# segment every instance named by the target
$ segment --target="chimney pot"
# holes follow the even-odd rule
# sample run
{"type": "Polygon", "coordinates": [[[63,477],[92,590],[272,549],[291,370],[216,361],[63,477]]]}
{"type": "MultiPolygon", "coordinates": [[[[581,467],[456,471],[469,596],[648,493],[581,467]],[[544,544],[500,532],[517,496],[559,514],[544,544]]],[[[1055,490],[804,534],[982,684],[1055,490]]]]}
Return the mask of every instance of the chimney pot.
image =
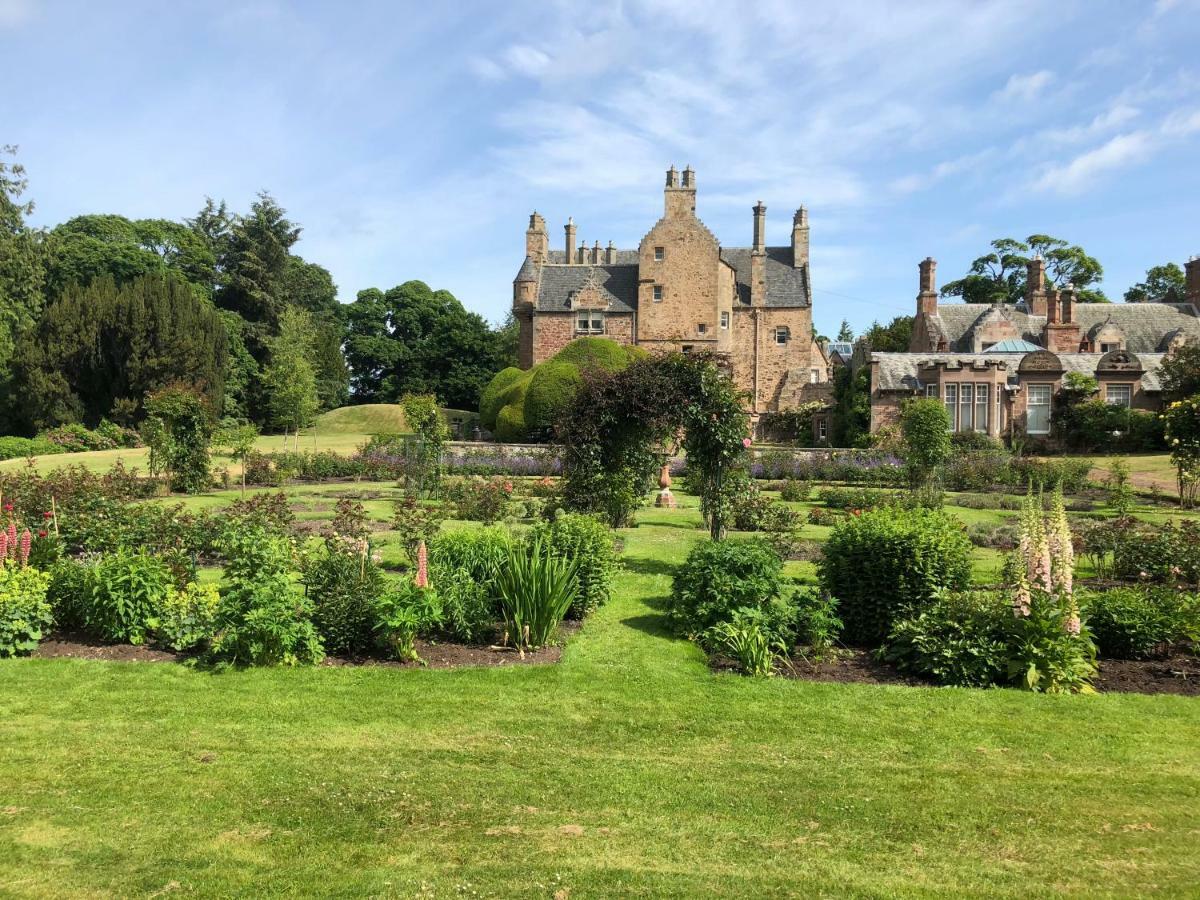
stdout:
{"type": "Polygon", "coordinates": [[[765,225],[766,207],[760,199],[753,208],[754,219],[753,236],[753,253],[761,255],[765,252],[765,225]]]}
{"type": "Polygon", "coordinates": [[[576,229],[573,218],[569,217],[565,229],[565,247],[564,262],[569,265],[573,263],[575,255],[576,229]]]}

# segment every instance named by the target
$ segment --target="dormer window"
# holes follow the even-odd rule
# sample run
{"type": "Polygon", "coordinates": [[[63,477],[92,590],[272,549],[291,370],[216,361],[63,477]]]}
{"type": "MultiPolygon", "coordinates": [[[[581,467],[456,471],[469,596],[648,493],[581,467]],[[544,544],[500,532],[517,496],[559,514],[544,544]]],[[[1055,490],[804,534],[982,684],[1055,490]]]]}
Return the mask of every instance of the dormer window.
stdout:
{"type": "Polygon", "coordinates": [[[661,302],[663,299],[663,287],[660,285],[654,285],[652,289],[652,297],[654,302],[661,302]]]}
{"type": "Polygon", "coordinates": [[[775,342],[779,345],[786,345],[790,339],[790,329],[786,326],[780,326],[775,328],[774,332],[775,342]]]}
{"type": "Polygon", "coordinates": [[[1101,342],[1100,347],[1100,353],[1107,353],[1116,350],[1122,349],[1120,342],[1101,342]]]}
{"type": "Polygon", "coordinates": [[[660,246],[654,247],[654,261],[663,261],[665,258],[665,248],[660,246]]]}

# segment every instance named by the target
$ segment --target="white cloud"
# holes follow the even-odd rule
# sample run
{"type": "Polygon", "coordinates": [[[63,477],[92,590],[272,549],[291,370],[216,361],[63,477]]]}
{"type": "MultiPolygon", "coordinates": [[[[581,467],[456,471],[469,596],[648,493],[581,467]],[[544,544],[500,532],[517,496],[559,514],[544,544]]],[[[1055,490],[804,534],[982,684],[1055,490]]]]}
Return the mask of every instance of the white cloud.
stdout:
{"type": "Polygon", "coordinates": [[[1163,133],[1170,137],[1181,137],[1200,132],[1200,108],[1190,110],[1177,110],[1169,115],[1163,123],[1162,128],[1163,133]]]}
{"type": "Polygon", "coordinates": [[[1152,154],[1157,146],[1154,137],[1149,131],[1137,131],[1115,136],[1101,146],[1077,156],[1065,164],[1050,166],[1033,183],[1034,189],[1067,195],[1080,193],[1093,185],[1096,180],[1109,172],[1142,162],[1152,154]]]}
{"type": "Polygon", "coordinates": [[[1009,78],[1004,87],[995,93],[994,97],[1001,101],[1030,101],[1038,98],[1055,79],[1055,74],[1048,70],[1041,70],[1029,74],[1023,75],[1014,74],[1009,78]]]}
{"type": "Polygon", "coordinates": [[[506,77],[506,72],[499,64],[485,57],[478,56],[468,59],[468,65],[474,74],[486,81],[499,81],[506,77]]]}
{"type": "Polygon", "coordinates": [[[504,52],[503,57],[509,68],[518,74],[533,77],[539,76],[551,64],[551,57],[539,49],[526,45],[512,45],[504,52]]]}

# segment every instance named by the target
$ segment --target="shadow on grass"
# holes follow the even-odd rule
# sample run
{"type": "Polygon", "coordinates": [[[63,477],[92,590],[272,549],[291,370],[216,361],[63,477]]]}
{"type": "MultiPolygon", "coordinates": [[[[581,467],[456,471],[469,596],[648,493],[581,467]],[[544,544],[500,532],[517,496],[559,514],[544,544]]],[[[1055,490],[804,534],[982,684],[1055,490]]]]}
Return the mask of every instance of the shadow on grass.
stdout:
{"type": "Polygon", "coordinates": [[[676,636],[669,629],[665,613],[668,597],[662,597],[648,598],[645,602],[654,612],[636,616],[632,616],[621,620],[622,624],[654,637],[672,639],[676,636]]]}
{"type": "Polygon", "coordinates": [[[675,575],[676,565],[657,559],[640,557],[624,557],[621,562],[624,568],[631,573],[642,575],[675,575]]]}

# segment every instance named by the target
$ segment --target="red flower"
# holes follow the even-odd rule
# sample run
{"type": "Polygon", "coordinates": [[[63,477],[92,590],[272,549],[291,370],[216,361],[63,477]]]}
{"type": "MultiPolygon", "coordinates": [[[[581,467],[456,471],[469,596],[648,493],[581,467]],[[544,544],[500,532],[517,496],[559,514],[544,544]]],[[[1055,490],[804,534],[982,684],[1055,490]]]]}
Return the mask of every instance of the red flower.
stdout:
{"type": "Polygon", "coordinates": [[[38,535],[39,538],[46,538],[48,535],[47,531],[43,530],[39,530],[38,535]]]}
{"type": "Polygon", "coordinates": [[[4,505],[4,510],[8,512],[13,512],[14,508],[13,504],[9,503],[4,505]]]}
{"type": "Polygon", "coordinates": [[[53,515],[51,511],[45,511],[43,514],[43,518],[47,520],[51,519],[53,515]]]}

